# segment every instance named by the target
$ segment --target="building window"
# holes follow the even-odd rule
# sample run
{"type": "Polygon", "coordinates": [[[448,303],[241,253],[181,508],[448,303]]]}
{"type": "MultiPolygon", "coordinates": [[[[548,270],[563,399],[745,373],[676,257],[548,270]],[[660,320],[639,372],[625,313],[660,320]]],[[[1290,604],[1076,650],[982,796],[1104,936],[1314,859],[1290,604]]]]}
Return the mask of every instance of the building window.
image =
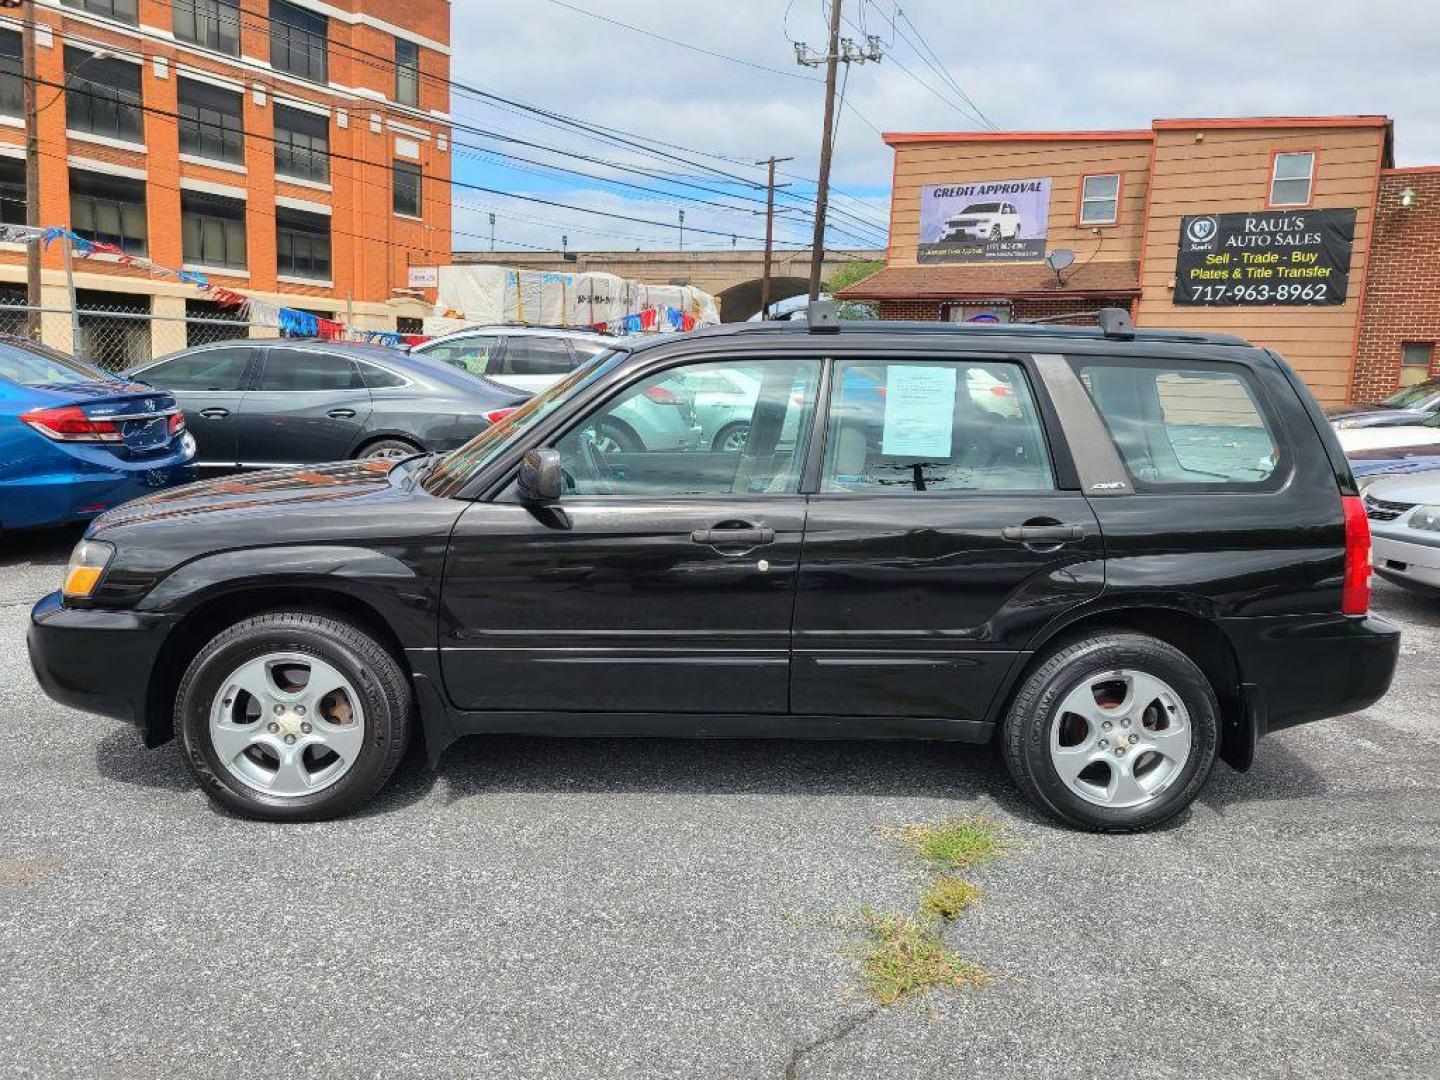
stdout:
{"type": "Polygon", "coordinates": [[[70,173],[71,227],[75,233],[87,239],[110,244],[129,254],[144,255],[147,249],[145,181],[72,169],[70,173]]]}
{"type": "Polygon", "coordinates": [[[1402,344],[1400,376],[1400,387],[1412,386],[1422,382],[1429,378],[1433,364],[1435,346],[1433,342],[1412,342],[1402,344]]]}
{"type": "Polygon", "coordinates": [[[140,65],[116,59],[98,59],[90,52],[66,46],[64,52],[67,88],[66,93],[67,127],[71,132],[84,132],[131,142],[143,142],[143,126],[140,65]]]}
{"type": "Polygon", "coordinates": [[[322,116],[277,104],[274,109],[275,137],[275,167],[277,174],[319,182],[327,182],[329,177],[328,116],[322,116]]]}
{"type": "Polygon", "coordinates": [[[396,160],[393,164],[393,209],[396,214],[412,217],[421,217],[421,167],[415,164],[396,160]]]}
{"type": "MultiPolygon", "coordinates": [[[[214,301],[186,299],[186,348],[222,341],[248,339],[249,327],[241,313],[241,309],[233,306],[225,307],[214,301]]],[[[243,374],[249,355],[248,350],[237,350],[239,361],[239,374],[243,374]]],[[[215,360],[220,362],[222,353],[207,354],[215,360]]]]}
{"type": "Polygon", "coordinates": [[[276,213],[277,235],[277,271],[279,275],[328,281],[331,276],[331,219],[327,216],[277,206],[276,213]]]}
{"type": "Polygon", "coordinates": [[[182,153],[240,164],[244,159],[243,94],[187,79],[181,78],[178,82],[179,146],[182,153]]]}
{"type": "Polygon", "coordinates": [[[312,81],[327,83],[327,18],[278,0],[272,0],[270,7],[271,41],[271,63],[274,68],[312,81]]]}
{"type": "Polygon", "coordinates": [[[230,55],[239,55],[239,39],[240,21],[238,0],[173,0],[173,26],[175,38],[230,55]]]}
{"type": "Polygon", "coordinates": [[[23,70],[21,33],[7,29],[0,31],[0,115],[23,116],[23,70]]]}
{"type": "Polygon", "coordinates": [[[63,6],[99,15],[105,16],[133,24],[138,23],[137,10],[137,0],[62,0],[63,6]]]}
{"type": "Polygon", "coordinates": [[[1096,174],[1083,177],[1080,203],[1079,224],[1083,226],[1115,224],[1118,219],[1118,208],[1121,179],[1119,174],[1096,174]]]}
{"type": "Polygon", "coordinates": [[[1269,202],[1270,206],[1306,206],[1311,202],[1315,156],[1314,151],[1278,153],[1274,154],[1269,202]]]}
{"type": "Polygon", "coordinates": [[[144,295],[80,289],[75,293],[78,312],[79,337],[75,351],[76,355],[106,369],[122,371],[151,359],[151,297],[144,295]]]}
{"type": "Polygon", "coordinates": [[[237,269],[246,268],[246,203],[242,200],[183,190],[181,196],[183,256],[185,263],[237,269]]]}
{"type": "Polygon", "coordinates": [[[25,163],[23,159],[6,157],[0,157],[0,224],[11,225],[26,225],[26,190],[25,163]]]}
{"type": "Polygon", "coordinates": [[[398,103],[411,106],[417,106],[419,97],[419,47],[415,42],[396,38],[396,92],[395,99],[398,103]]]}

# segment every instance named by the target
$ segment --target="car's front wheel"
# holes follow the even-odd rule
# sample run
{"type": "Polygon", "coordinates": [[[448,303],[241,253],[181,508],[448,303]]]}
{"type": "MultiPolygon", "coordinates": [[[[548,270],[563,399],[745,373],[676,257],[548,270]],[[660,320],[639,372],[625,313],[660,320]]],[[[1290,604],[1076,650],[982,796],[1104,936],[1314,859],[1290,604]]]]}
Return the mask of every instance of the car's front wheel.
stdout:
{"type": "Polygon", "coordinates": [[[1117,631],[1070,642],[1055,649],[1034,666],[1020,686],[1005,721],[1001,742],[1007,765],[1025,795],[1039,807],[1067,824],[1096,831],[1121,832],[1148,828],[1174,817],[1193,801],[1211,772],[1218,752],[1218,704],[1206,675],[1179,650],[1151,636],[1117,631]]]}
{"type": "Polygon", "coordinates": [[[300,612],[274,612],[248,618],[217,635],[202,647],[183,677],[177,693],[175,724],[187,763],[209,796],[227,809],[252,817],[278,821],[309,821],[341,815],[363,804],[385,784],[403,756],[410,729],[411,691],[401,667],[387,649],[357,625],[324,615],[300,612]]]}
{"type": "Polygon", "coordinates": [[[364,446],[357,452],[356,457],[362,460],[383,460],[396,461],[413,456],[422,452],[416,445],[406,440],[397,438],[388,438],[375,441],[364,446]]]}

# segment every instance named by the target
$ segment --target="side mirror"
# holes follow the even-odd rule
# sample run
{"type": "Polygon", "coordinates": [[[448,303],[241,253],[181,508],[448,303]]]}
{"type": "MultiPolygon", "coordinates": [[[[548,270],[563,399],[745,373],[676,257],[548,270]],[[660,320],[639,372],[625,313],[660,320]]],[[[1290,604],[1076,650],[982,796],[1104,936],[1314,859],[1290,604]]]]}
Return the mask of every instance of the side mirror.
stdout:
{"type": "Polygon", "coordinates": [[[560,501],[562,487],[562,466],[559,452],[552,448],[538,448],[526,453],[520,466],[517,479],[521,500],[528,504],[551,504],[560,501]]]}

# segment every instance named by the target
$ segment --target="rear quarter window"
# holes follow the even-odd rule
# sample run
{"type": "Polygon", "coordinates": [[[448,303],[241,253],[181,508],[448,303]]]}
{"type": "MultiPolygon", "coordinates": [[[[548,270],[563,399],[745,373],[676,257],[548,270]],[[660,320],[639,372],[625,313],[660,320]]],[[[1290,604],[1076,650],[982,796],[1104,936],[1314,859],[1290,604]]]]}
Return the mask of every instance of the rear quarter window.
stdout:
{"type": "Polygon", "coordinates": [[[1244,490],[1268,488],[1279,477],[1283,453],[1256,382],[1243,369],[1221,364],[1158,364],[1154,366],[1078,359],[1075,368],[1110,433],[1137,490],[1191,488],[1244,490]]]}

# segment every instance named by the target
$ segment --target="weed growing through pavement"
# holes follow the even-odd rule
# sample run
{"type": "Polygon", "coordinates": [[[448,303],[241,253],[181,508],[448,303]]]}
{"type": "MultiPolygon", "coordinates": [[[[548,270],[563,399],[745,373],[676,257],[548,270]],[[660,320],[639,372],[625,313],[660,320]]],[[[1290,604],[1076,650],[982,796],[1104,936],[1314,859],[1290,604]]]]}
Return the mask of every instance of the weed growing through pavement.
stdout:
{"type": "Polygon", "coordinates": [[[1001,822],[976,814],[936,824],[909,825],[889,833],[941,874],[929,881],[920,898],[917,914],[886,914],[865,907],[850,926],[864,938],[864,944],[856,950],[862,982],[867,992],[884,1007],[923,997],[938,989],[981,989],[991,984],[992,976],[947,947],[940,936],[943,928],[970,908],[980,898],[980,890],[953,873],[1007,852],[1011,843],[1001,822]]]}

